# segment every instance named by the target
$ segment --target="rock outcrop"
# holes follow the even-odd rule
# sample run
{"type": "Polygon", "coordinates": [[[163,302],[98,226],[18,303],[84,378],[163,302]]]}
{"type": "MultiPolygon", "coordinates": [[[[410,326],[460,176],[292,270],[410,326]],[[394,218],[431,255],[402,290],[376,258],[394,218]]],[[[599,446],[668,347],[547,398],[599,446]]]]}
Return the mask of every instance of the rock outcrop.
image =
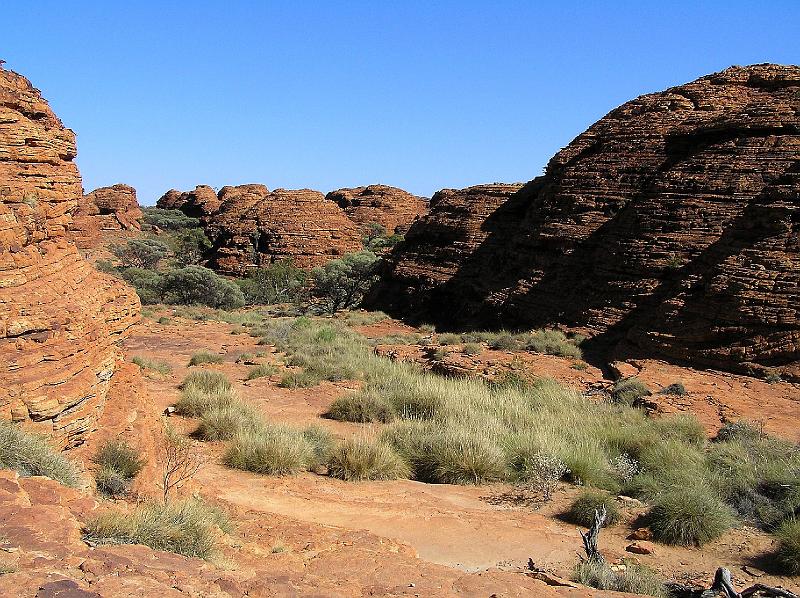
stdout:
{"type": "Polygon", "coordinates": [[[208,216],[214,213],[220,208],[221,202],[216,192],[210,186],[204,185],[197,185],[194,191],[182,192],[173,189],[164,194],[157,202],[157,207],[164,209],[176,209],[181,211],[186,215],[193,218],[200,218],[208,216]]]}
{"type": "Polygon", "coordinates": [[[221,188],[219,194],[220,206],[217,212],[203,220],[207,235],[213,242],[209,263],[210,267],[224,273],[242,275],[252,267],[291,257],[297,266],[305,268],[312,267],[361,248],[360,231],[337,205],[329,201],[319,192],[306,189],[300,190],[278,189],[270,193],[265,186],[252,184],[221,188]]]}
{"type": "Polygon", "coordinates": [[[136,231],[141,230],[141,219],[143,214],[136,197],[136,190],[132,187],[122,184],[116,184],[109,187],[101,187],[83,196],[79,201],[78,208],[73,214],[73,221],[70,227],[70,234],[79,248],[87,248],[95,246],[100,241],[101,231],[132,230],[136,231]]]}
{"type": "Polygon", "coordinates": [[[374,306],[433,320],[442,325],[543,326],[560,324],[583,327],[595,335],[588,348],[630,357],[655,353],[699,365],[747,372],[777,366],[787,377],[800,377],[800,102],[800,67],[756,65],[732,68],[665,91],[642,96],[612,111],[552,158],[543,176],[530,182],[500,204],[491,196],[461,200],[458,194],[432,201],[432,213],[413,225],[371,301],[374,306]],[[473,240],[451,249],[440,235],[452,231],[474,231],[473,240]]]}
{"type": "Polygon", "coordinates": [[[72,214],[82,196],[81,178],[74,162],[76,151],[74,133],[66,129],[26,78],[0,67],[0,381],[0,418],[21,421],[51,436],[55,445],[63,447],[80,443],[92,429],[104,403],[107,389],[119,355],[115,342],[138,319],[139,298],[121,282],[97,272],[83,259],[67,237],[72,214]]]}
{"type": "Polygon", "coordinates": [[[427,212],[428,207],[426,199],[411,194],[399,188],[383,185],[370,185],[365,187],[345,188],[330,192],[326,195],[326,199],[333,201],[342,208],[350,219],[362,228],[376,222],[386,229],[388,234],[405,234],[413,221],[427,212]]]}

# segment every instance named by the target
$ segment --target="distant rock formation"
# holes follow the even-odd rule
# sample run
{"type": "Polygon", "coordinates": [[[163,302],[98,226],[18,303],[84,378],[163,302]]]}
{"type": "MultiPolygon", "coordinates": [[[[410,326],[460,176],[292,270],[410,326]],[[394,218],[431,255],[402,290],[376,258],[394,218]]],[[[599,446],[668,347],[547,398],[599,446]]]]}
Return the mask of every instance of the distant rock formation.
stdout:
{"type": "Polygon", "coordinates": [[[107,389],[120,355],[115,343],[138,318],[139,300],[121,281],[94,271],[67,238],[72,213],[82,197],[81,179],[74,161],[76,154],[74,133],[65,128],[29,81],[16,73],[0,68],[0,418],[19,421],[50,436],[55,445],[64,447],[80,443],[93,428],[105,402],[107,389]]]}
{"type": "Polygon", "coordinates": [[[210,186],[204,185],[197,185],[194,191],[182,192],[173,189],[164,194],[157,202],[157,207],[164,209],[176,209],[182,211],[185,215],[195,218],[200,218],[211,215],[219,209],[221,202],[217,194],[210,186]]]}
{"type": "Polygon", "coordinates": [[[746,372],[779,366],[785,376],[800,378],[800,67],[767,64],[732,68],[662,92],[644,95],[613,110],[551,159],[544,174],[501,201],[495,195],[466,190],[432,198],[432,212],[412,226],[370,302],[374,306],[435,321],[443,326],[542,326],[560,324],[583,327],[594,334],[594,348],[618,355],[656,354],[695,364],[746,372]]]}
{"type": "Polygon", "coordinates": [[[109,187],[101,187],[85,195],[79,200],[78,208],[73,214],[73,221],[70,227],[70,235],[74,240],[77,246],[82,249],[95,246],[100,240],[100,231],[119,230],[141,230],[141,219],[143,215],[137,200],[135,188],[120,183],[109,187]]]}
{"type": "Polygon", "coordinates": [[[262,185],[223,186],[218,195],[221,205],[215,213],[203,220],[206,233],[213,243],[208,265],[220,272],[239,275],[246,274],[251,268],[285,258],[292,258],[297,266],[305,268],[312,267],[361,248],[361,236],[357,227],[335,203],[326,200],[320,192],[311,190],[288,190],[280,189],[270,192],[262,185]]]}
{"type": "Polygon", "coordinates": [[[415,196],[399,188],[383,185],[370,185],[354,188],[345,188],[330,192],[326,195],[326,199],[333,201],[340,206],[351,220],[361,227],[376,223],[382,225],[386,230],[388,234],[405,234],[413,221],[427,212],[428,206],[426,199],[415,196]]]}

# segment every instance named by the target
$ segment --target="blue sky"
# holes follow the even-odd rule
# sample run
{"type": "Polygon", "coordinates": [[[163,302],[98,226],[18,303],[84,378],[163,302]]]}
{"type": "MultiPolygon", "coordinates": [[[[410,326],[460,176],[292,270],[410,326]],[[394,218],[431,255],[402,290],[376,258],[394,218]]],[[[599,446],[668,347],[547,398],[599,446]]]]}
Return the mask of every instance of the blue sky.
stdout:
{"type": "Polygon", "coordinates": [[[152,204],[166,189],[260,182],[270,187],[330,189],[382,182],[428,196],[438,189],[498,181],[526,181],[540,174],[548,159],[590,124],[621,103],[643,93],[659,90],[738,63],[800,63],[800,1],[592,2],[391,2],[387,1],[349,2],[164,1],[113,2],[8,0],[4,5],[0,58],[39,87],[63,121],[78,134],[79,163],[86,190],[123,181],[137,187],[141,204],[152,204]]]}

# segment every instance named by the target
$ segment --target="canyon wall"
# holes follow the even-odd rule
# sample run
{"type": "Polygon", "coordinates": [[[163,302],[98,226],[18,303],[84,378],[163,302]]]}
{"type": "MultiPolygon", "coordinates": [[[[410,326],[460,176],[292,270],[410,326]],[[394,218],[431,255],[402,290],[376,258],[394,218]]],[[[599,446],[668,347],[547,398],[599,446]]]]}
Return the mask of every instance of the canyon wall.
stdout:
{"type": "Polygon", "coordinates": [[[595,337],[588,346],[612,355],[656,354],[698,365],[750,372],[777,366],[788,378],[800,375],[800,67],[755,65],[732,68],[659,93],[644,95],[613,110],[551,159],[544,174],[499,202],[494,195],[467,190],[433,198],[431,214],[412,225],[405,242],[395,252],[381,282],[370,299],[370,305],[452,327],[475,326],[518,327],[564,325],[583,328],[595,337]],[[447,246],[447,231],[459,231],[453,246],[447,246]]]}
{"type": "Polygon", "coordinates": [[[0,68],[0,381],[0,418],[21,422],[50,436],[58,447],[78,445],[92,429],[103,408],[106,393],[120,355],[115,343],[138,318],[139,302],[134,292],[121,282],[94,270],[80,255],[68,238],[71,216],[82,196],[81,178],[74,162],[76,149],[74,133],[64,127],[38,92],[23,76],[0,68]]]}
{"type": "Polygon", "coordinates": [[[428,208],[427,201],[423,198],[415,196],[399,188],[383,185],[371,185],[357,188],[345,188],[330,192],[326,195],[326,199],[335,202],[353,222],[363,228],[373,223],[379,224],[384,227],[389,235],[395,234],[405,234],[413,221],[427,212],[428,208]]]}

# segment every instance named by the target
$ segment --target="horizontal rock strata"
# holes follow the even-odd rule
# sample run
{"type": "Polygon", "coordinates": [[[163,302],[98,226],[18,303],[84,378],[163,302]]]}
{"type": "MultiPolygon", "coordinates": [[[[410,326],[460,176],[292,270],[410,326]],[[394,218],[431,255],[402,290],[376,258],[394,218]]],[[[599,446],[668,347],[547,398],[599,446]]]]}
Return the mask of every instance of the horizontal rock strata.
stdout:
{"type": "Polygon", "coordinates": [[[427,212],[428,207],[427,202],[424,198],[415,196],[399,188],[383,185],[370,185],[365,187],[345,188],[330,192],[326,195],[326,199],[333,201],[342,208],[349,218],[359,226],[364,227],[374,223],[383,226],[389,234],[405,234],[413,221],[427,212]]]}

